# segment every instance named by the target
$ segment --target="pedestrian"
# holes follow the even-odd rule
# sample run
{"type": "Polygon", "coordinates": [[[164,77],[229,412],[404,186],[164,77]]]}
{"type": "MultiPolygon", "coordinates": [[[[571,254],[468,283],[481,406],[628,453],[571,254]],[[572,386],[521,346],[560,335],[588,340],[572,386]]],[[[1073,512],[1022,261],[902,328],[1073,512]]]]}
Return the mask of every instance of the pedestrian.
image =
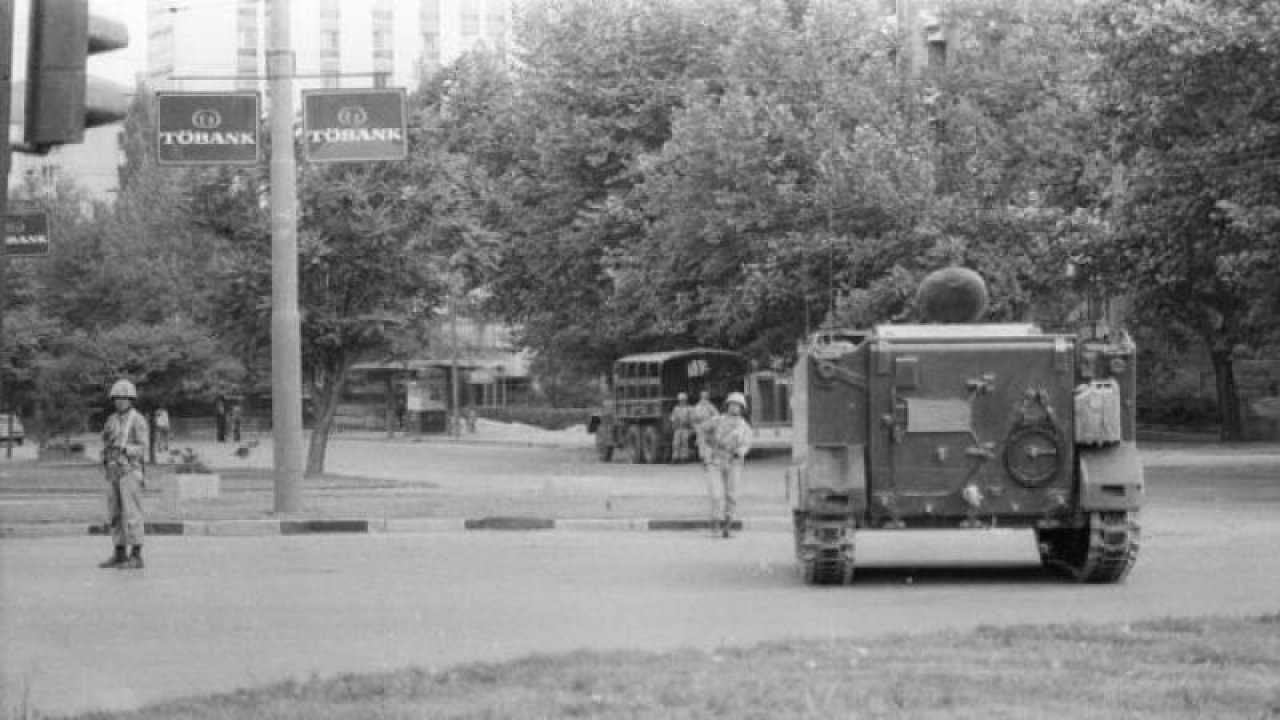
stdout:
{"type": "Polygon", "coordinates": [[[139,569],[143,567],[142,551],[144,528],[141,494],[145,486],[144,461],[148,448],[148,429],[146,419],[136,410],[137,394],[135,386],[129,380],[121,379],[114,384],[109,393],[114,409],[103,429],[103,460],[106,479],[109,485],[108,506],[111,535],[114,546],[114,555],[98,566],[104,568],[139,569]]]}
{"type": "Polygon", "coordinates": [[[214,408],[216,431],[216,442],[221,443],[226,442],[227,430],[227,401],[223,395],[218,395],[214,402],[214,408]]]}
{"type": "Polygon", "coordinates": [[[677,401],[671,412],[670,419],[673,434],[672,438],[672,463],[678,463],[687,462],[692,451],[691,444],[694,434],[694,408],[688,402],[688,393],[680,392],[677,396],[677,401]]]}
{"type": "Polygon", "coordinates": [[[155,452],[168,452],[171,429],[168,411],[163,407],[159,407],[154,414],[155,436],[155,452]]]}
{"type": "Polygon", "coordinates": [[[233,442],[237,443],[241,443],[242,409],[240,399],[233,402],[231,409],[231,429],[233,442]]]}
{"type": "Polygon", "coordinates": [[[703,390],[700,394],[698,403],[694,407],[692,414],[693,425],[695,430],[698,459],[707,465],[711,460],[711,456],[708,443],[712,427],[719,414],[718,410],[711,400],[709,391],[703,390]]]}
{"type": "Polygon", "coordinates": [[[714,422],[714,429],[709,441],[713,460],[708,466],[708,485],[713,524],[718,521],[722,537],[728,538],[736,509],[736,490],[741,479],[746,456],[751,446],[751,428],[744,416],[747,404],[743,393],[733,392],[726,398],[725,413],[714,422]]]}

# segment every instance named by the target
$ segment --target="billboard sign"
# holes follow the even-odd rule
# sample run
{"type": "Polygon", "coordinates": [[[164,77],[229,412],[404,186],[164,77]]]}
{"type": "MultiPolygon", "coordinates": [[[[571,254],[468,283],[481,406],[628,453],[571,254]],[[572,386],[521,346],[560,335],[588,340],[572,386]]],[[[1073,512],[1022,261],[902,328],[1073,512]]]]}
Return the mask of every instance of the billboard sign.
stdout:
{"type": "Polygon", "coordinates": [[[400,160],[407,156],[407,128],[405,92],[403,88],[356,90],[309,90],[303,92],[303,141],[304,155],[310,162],[358,162],[400,160]]]}
{"type": "Polygon", "coordinates": [[[11,257],[21,257],[48,256],[50,247],[49,222],[48,214],[44,212],[11,212],[6,216],[5,241],[7,254],[11,257]]]}
{"type": "Polygon", "coordinates": [[[165,92],[156,93],[157,107],[156,137],[157,159],[159,165],[256,165],[260,158],[260,95],[255,91],[225,92],[165,92]]]}

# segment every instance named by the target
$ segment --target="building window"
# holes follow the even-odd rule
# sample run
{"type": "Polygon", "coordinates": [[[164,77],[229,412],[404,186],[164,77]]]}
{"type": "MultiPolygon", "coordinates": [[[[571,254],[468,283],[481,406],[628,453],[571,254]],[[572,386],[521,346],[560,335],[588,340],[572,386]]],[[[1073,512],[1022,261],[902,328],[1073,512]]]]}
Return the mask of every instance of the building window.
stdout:
{"type": "Polygon", "coordinates": [[[339,55],[339,50],[340,38],[338,30],[322,30],[320,34],[320,40],[319,51],[321,59],[330,58],[337,58],[339,55]]]}
{"type": "Polygon", "coordinates": [[[460,15],[461,33],[463,37],[474,37],[480,34],[480,9],[470,3],[463,3],[460,7],[460,15]]]}
{"type": "Polygon", "coordinates": [[[439,0],[422,0],[420,19],[421,26],[424,32],[439,32],[441,23],[439,0]]]}
{"type": "Polygon", "coordinates": [[[944,40],[928,41],[927,48],[927,67],[934,69],[941,69],[946,66],[947,54],[947,45],[944,40]]]}

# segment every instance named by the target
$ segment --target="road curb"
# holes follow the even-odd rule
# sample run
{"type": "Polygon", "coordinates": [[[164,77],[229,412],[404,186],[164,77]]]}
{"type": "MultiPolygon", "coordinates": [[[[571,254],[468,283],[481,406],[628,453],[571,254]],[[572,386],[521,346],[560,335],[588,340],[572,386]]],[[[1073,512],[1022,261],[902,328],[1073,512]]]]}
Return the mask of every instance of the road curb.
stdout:
{"type": "MultiPolygon", "coordinates": [[[[710,520],[626,518],[570,518],[560,519],[520,516],[486,516],[474,518],[298,518],[162,521],[146,523],[146,534],[152,536],[228,537],[239,536],[366,534],[408,534],[465,531],[519,532],[683,532],[710,531],[710,520]]],[[[0,539],[25,539],[108,535],[108,529],[102,523],[80,524],[0,524],[0,539]]],[[[782,518],[749,518],[734,521],[735,531],[774,531],[791,530],[791,520],[782,518]]]]}

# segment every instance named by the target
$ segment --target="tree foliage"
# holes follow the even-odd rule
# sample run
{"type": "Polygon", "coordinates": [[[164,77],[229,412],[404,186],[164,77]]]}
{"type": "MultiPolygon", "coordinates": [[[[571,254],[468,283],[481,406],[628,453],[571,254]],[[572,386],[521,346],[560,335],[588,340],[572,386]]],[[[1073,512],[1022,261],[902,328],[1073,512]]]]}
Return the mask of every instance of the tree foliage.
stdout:
{"type": "Polygon", "coordinates": [[[963,62],[921,79],[904,73],[879,19],[847,4],[766,3],[656,4],[565,2],[538,6],[525,32],[528,58],[519,68],[515,165],[506,174],[516,213],[497,283],[498,307],[523,329],[526,343],[561,362],[600,371],[623,352],[696,344],[741,348],[762,360],[785,358],[805,332],[824,322],[865,323],[911,318],[915,284],[926,273],[950,262],[974,265],[992,281],[995,319],[1025,319],[1040,313],[1064,320],[1058,299],[1068,256],[1060,226],[1096,196],[1097,171],[1087,149],[1093,131],[1070,16],[1039,7],[1034,15],[1001,14],[988,3],[955,4],[953,23],[965,22],[959,38],[999,26],[1006,63],[963,62]]]}
{"type": "Polygon", "coordinates": [[[1114,160],[1122,166],[1124,183],[1116,186],[1109,218],[1115,229],[1092,246],[1093,256],[1109,281],[1134,293],[1143,321],[1169,334],[1194,337],[1207,350],[1214,365],[1224,439],[1241,439],[1242,431],[1233,361],[1274,341],[1280,325],[1280,173],[1280,91],[1273,80],[1280,75],[1280,9],[1273,3],[1250,0],[1196,0],[1169,4],[1101,3],[1091,15],[1098,66],[1099,115],[1113,135],[1114,160]]]}

